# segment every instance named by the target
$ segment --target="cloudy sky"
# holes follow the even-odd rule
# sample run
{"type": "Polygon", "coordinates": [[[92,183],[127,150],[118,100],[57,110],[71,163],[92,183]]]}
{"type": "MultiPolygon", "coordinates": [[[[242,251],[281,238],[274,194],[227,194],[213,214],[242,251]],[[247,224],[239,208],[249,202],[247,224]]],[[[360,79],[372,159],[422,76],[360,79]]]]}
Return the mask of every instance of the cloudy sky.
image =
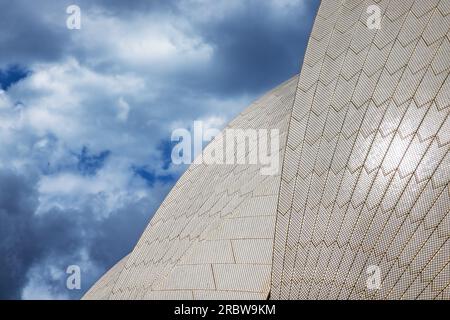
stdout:
{"type": "Polygon", "coordinates": [[[106,0],[54,1],[0,0],[0,299],[78,299],[107,270],[130,251],[159,205],[185,168],[171,165],[171,131],[176,128],[190,128],[194,120],[203,120],[216,127],[222,127],[257,97],[298,72],[318,4],[318,0],[106,0]],[[82,272],[82,289],[70,291],[66,288],[66,268],[70,265],[80,265],[82,272]],[[81,9],[81,30],[69,30],[66,26],[66,7],[76,3],[81,9]]]}

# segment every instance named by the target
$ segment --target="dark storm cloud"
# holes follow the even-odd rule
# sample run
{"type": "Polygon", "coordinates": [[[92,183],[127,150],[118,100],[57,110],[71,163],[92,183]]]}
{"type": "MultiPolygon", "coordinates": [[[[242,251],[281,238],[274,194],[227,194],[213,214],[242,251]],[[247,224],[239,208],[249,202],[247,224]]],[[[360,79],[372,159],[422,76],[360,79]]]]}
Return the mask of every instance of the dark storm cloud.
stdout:
{"type": "MultiPolygon", "coordinates": [[[[213,43],[216,48],[217,55],[213,63],[215,69],[211,70],[205,82],[200,78],[199,86],[213,90],[222,94],[237,94],[243,92],[255,93],[259,94],[286,80],[290,77],[299,72],[309,35],[314,15],[306,14],[304,10],[292,10],[281,17],[277,16],[276,12],[263,1],[250,1],[247,6],[222,20],[199,24],[198,29],[208,42],[213,43]]],[[[316,12],[318,1],[305,1],[306,13],[316,12]]]]}
{"type": "Polygon", "coordinates": [[[100,274],[94,273],[82,273],[83,286],[82,291],[71,291],[65,289],[65,276],[54,279],[48,275],[53,267],[63,273],[69,265],[78,264],[82,265],[81,251],[86,250],[92,262],[102,267],[100,272],[104,272],[121,258],[130,252],[148,221],[148,210],[155,210],[147,200],[139,201],[125,208],[113,211],[106,219],[97,219],[88,203],[84,208],[64,211],[54,208],[46,212],[36,214],[38,203],[38,195],[35,178],[26,177],[11,171],[0,170],[0,179],[2,186],[0,190],[0,299],[21,299],[22,290],[27,283],[30,270],[36,267],[47,285],[56,294],[65,294],[78,299],[100,274]]]}
{"type": "Polygon", "coordinates": [[[29,266],[35,262],[37,257],[41,254],[41,249],[35,239],[34,225],[32,223],[34,211],[38,203],[37,194],[33,184],[24,177],[15,175],[11,172],[0,170],[0,258],[0,299],[19,299],[21,296],[21,291],[26,282],[26,277],[29,266]]]}
{"type": "MultiPolygon", "coordinates": [[[[69,39],[65,30],[61,28],[55,28],[53,24],[49,24],[46,18],[51,11],[47,3],[39,1],[1,1],[0,20],[0,67],[4,67],[9,64],[14,64],[19,63],[26,65],[35,62],[53,61],[60,58],[67,47],[67,43],[69,39]]],[[[60,24],[65,22],[61,19],[60,24]]]]}

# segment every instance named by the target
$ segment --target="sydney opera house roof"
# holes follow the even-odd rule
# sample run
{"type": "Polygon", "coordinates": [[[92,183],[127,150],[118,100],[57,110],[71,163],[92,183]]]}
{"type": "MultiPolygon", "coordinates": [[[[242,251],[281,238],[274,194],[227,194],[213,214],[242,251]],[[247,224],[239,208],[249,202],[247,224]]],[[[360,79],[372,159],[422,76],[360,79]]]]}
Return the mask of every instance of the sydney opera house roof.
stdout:
{"type": "Polygon", "coordinates": [[[280,129],[281,171],[276,175],[261,175],[260,165],[245,164],[223,165],[193,164],[179,180],[156,213],[132,252],[103,276],[85,295],[87,299],[450,299],[450,0],[323,0],[318,12],[300,74],[264,95],[229,124],[228,128],[280,129]],[[381,282],[379,289],[367,288],[369,266],[379,267],[381,282]],[[381,21],[378,27],[369,26],[371,13],[368,6],[380,7],[381,21]]]}

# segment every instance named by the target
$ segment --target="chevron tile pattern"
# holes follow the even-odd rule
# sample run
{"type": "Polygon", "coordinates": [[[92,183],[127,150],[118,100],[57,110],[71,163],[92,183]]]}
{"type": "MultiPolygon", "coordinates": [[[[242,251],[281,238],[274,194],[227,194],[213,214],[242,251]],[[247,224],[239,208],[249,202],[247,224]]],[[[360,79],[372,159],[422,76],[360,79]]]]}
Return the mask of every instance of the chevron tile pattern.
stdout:
{"type": "Polygon", "coordinates": [[[99,280],[84,298],[93,299],[268,299],[345,299],[450,299],[450,0],[323,0],[316,18],[300,74],[262,97],[230,123],[229,128],[279,129],[281,134],[282,172],[277,176],[261,176],[259,165],[191,165],[162,204],[132,252],[99,280]],[[380,29],[369,29],[367,7],[377,5],[382,13],[380,29]],[[381,286],[375,289],[368,286],[368,270],[374,266],[380,271],[381,286]]]}
{"type": "Polygon", "coordinates": [[[299,82],[288,133],[277,214],[271,293],[271,299],[450,299],[450,158],[449,79],[450,63],[450,0],[391,0],[323,0],[313,29],[299,82]],[[367,7],[375,3],[382,11],[381,29],[367,28],[367,7]],[[381,289],[369,290],[366,284],[368,266],[378,266],[381,272],[381,289]]]}
{"type": "MultiPolygon", "coordinates": [[[[132,253],[109,272],[86,294],[85,299],[266,299],[269,293],[276,210],[280,180],[280,175],[268,176],[260,175],[260,165],[217,165],[193,164],[180,179],[165,200],[151,221],[132,253]]],[[[284,147],[287,134],[288,121],[293,103],[298,77],[294,77],[257,101],[230,123],[228,128],[280,129],[280,146],[284,147]]]]}
{"type": "Polygon", "coordinates": [[[128,258],[128,255],[121,260],[112,268],[98,280],[94,286],[86,293],[83,299],[88,300],[106,300],[110,295],[113,288],[116,283],[119,276],[123,269],[128,258]]]}

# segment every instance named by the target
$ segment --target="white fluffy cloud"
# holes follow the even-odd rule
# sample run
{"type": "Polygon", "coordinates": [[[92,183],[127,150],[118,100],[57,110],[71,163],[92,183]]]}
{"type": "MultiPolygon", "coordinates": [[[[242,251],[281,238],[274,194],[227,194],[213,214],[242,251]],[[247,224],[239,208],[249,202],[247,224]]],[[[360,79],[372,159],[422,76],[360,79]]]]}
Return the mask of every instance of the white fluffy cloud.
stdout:
{"type": "Polygon", "coordinates": [[[152,73],[173,71],[185,67],[199,66],[209,61],[214,53],[213,47],[192,31],[190,24],[182,19],[172,19],[151,14],[138,16],[131,20],[124,20],[92,9],[83,15],[83,28],[73,35],[73,40],[82,50],[101,53],[96,56],[90,56],[88,60],[93,64],[114,60],[130,67],[145,67],[151,69],[152,73]]]}

